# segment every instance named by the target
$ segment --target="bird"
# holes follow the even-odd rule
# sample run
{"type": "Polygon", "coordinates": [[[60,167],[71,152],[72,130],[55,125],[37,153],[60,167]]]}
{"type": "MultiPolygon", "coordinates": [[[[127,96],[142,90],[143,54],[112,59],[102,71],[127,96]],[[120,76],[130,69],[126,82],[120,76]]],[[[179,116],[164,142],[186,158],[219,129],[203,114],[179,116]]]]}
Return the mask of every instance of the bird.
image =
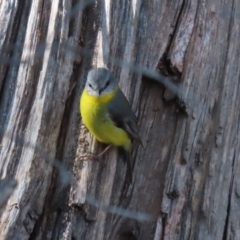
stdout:
{"type": "Polygon", "coordinates": [[[116,79],[109,69],[105,68],[93,68],[88,73],[86,83],[80,99],[80,111],[83,123],[96,139],[100,142],[109,145],[96,157],[100,157],[105,153],[113,146],[117,147],[124,156],[124,160],[126,161],[130,179],[132,182],[132,166],[130,157],[132,142],[134,140],[141,144],[142,142],[139,133],[136,116],[131,108],[130,104],[119,87],[116,79]]]}

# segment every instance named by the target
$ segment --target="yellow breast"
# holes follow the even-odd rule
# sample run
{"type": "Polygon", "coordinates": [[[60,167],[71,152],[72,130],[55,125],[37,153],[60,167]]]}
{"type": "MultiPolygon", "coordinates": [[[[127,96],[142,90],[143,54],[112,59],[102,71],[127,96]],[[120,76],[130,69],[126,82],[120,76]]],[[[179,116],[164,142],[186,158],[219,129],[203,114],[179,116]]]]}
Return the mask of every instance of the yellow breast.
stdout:
{"type": "Polygon", "coordinates": [[[121,146],[128,150],[129,150],[131,143],[130,139],[127,134],[123,129],[117,127],[112,121],[109,116],[108,111],[108,105],[111,100],[115,95],[117,90],[112,93],[101,96],[95,96],[89,95],[84,88],[80,101],[80,110],[83,122],[91,133],[96,137],[98,141],[109,144],[112,144],[116,146],[121,146]]]}

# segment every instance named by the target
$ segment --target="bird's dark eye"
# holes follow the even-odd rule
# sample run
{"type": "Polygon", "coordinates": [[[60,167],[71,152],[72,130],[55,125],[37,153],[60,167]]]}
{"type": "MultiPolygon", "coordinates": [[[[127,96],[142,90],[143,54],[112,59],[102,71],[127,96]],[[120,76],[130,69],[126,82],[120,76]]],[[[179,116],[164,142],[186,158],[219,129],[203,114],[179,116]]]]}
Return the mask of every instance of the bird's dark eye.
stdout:
{"type": "Polygon", "coordinates": [[[110,83],[109,79],[106,84],[106,87],[108,87],[110,83]]]}
{"type": "Polygon", "coordinates": [[[90,84],[89,85],[92,89],[92,85],[90,84]]]}

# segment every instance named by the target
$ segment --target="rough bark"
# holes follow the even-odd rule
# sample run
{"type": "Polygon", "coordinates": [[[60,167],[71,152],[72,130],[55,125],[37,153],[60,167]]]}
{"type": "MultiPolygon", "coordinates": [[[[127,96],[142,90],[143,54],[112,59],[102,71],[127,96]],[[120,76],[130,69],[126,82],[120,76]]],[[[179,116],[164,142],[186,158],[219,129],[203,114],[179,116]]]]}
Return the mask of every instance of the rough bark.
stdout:
{"type": "Polygon", "coordinates": [[[239,239],[240,186],[239,165],[240,84],[239,56],[240,42],[240,1],[162,1],[152,0],[116,1],[104,0],[89,4],[83,1],[55,0],[16,1],[0,0],[0,74],[0,116],[1,136],[0,169],[1,179],[8,177],[16,179],[18,184],[9,200],[1,217],[0,234],[1,239],[152,239],[239,239]],[[90,151],[97,152],[102,148],[80,122],[79,97],[83,88],[87,71],[93,66],[108,66],[119,80],[119,84],[138,116],[141,135],[144,147],[134,144],[132,154],[134,160],[133,183],[128,184],[125,164],[114,149],[105,155],[101,162],[81,161],[81,157],[90,151]],[[170,82],[182,87],[184,94],[171,93],[162,85],[142,73],[144,67],[168,76],[170,82]],[[117,210],[108,206],[119,207],[117,210]]]}

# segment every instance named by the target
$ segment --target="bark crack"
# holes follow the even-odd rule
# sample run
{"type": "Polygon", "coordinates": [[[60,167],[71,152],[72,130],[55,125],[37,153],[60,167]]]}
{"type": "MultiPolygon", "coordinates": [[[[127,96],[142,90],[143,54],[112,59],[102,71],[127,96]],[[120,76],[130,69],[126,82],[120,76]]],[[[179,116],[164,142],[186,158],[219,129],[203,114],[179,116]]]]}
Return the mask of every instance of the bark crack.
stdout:
{"type": "Polygon", "coordinates": [[[177,79],[174,79],[172,80],[179,81],[181,74],[181,73],[177,68],[173,66],[170,59],[168,59],[168,54],[172,44],[174,40],[174,38],[176,34],[180,23],[180,19],[182,15],[185,4],[185,0],[183,0],[182,5],[180,8],[179,13],[177,17],[176,23],[174,27],[173,31],[170,37],[167,45],[166,50],[159,62],[158,67],[160,71],[163,75],[175,77],[176,75],[177,79]]]}
{"type": "Polygon", "coordinates": [[[231,198],[233,187],[233,182],[235,174],[234,175],[235,160],[236,158],[235,153],[234,151],[234,155],[232,165],[232,173],[230,185],[229,190],[228,196],[227,213],[225,221],[223,236],[222,240],[227,239],[228,229],[230,216],[231,202],[231,198]]]}
{"type": "Polygon", "coordinates": [[[167,214],[165,213],[163,213],[162,220],[162,234],[160,239],[163,240],[164,240],[165,230],[166,224],[166,220],[167,214]]]}

